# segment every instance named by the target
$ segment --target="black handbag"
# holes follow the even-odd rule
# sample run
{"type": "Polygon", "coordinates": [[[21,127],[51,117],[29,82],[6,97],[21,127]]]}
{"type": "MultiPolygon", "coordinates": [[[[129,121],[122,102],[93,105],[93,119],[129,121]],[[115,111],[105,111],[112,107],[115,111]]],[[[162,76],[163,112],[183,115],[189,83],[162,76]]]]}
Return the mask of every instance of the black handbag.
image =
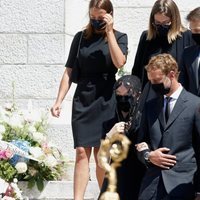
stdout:
{"type": "Polygon", "coordinates": [[[80,76],[80,68],[78,59],[79,55],[80,48],[81,42],[83,35],[83,30],[82,33],[81,33],[78,46],[77,53],[74,64],[72,68],[71,76],[70,78],[71,82],[76,83],[78,83],[80,76]]]}

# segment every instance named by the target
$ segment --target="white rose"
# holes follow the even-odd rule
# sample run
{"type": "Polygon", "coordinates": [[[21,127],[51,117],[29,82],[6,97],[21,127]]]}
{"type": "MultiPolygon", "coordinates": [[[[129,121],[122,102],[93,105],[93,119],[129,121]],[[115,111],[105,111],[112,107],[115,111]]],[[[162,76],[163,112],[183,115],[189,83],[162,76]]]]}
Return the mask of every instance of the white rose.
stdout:
{"type": "Polygon", "coordinates": [[[3,124],[2,126],[0,123],[0,134],[4,133],[5,132],[5,128],[3,124]]]}
{"type": "Polygon", "coordinates": [[[23,127],[22,122],[23,124],[23,120],[21,116],[17,113],[15,113],[10,119],[8,123],[9,123],[9,125],[13,127],[17,127],[22,128],[23,127]]]}
{"type": "Polygon", "coordinates": [[[7,188],[9,184],[4,180],[0,178],[0,193],[5,193],[7,188]]]}
{"type": "Polygon", "coordinates": [[[29,151],[30,153],[33,157],[38,159],[44,157],[44,153],[40,147],[30,147],[29,151]]]}
{"type": "Polygon", "coordinates": [[[18,162],[15,166],[16,169],[19,174],[24,173],[27,171],[27,164],[24,162],[18,162]]]}
{"type": "Polygon", "coordinates": [[[36,128],[34,126],[30,126],[29,128],[28,126],[28,131],[29,133],[33,133],[36,132],[36,128]]]}
{"type": "Polygon", "coordinates": [[[32,118],[32,114],[31,113],[26,111],[25,113],[25,111],[23,112],[24,120],[30,123],[31,123],[35,120],[32,118]]]}
{"type": "Polygon", "coordinates": [[[38,142],[41,143],[46,141],[46,138],[43,133],[39,132],[33,132],[32,135],[33,139],[38,142]]]}
{"type": "Polygon", "coordinates": [[[4,125],[0,125],[0,140],[2,140],[2,135],[5,131],[5,129],[4,125]]]}
{"type": "Polygon", "coordinates": [[[58,163],[54,156],[50,155],[48,155],[44,161],[45,164],[49,167],[55,167],[58,163]]]}

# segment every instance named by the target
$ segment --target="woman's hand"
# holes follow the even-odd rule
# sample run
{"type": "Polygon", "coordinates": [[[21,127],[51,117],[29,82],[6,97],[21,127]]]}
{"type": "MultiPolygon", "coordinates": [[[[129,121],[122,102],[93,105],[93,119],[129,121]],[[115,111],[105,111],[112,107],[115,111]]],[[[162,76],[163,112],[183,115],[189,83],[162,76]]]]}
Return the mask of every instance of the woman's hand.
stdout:
{"type": "Polygon", "coordinates": [[[105,32],[108,33],[108,32],[113,31],[113,25],[114,21],[112,15],[107,13],[108,14],[105,14],[103,19],[106,23],[105,32]]]}
{"type": "Polygon", "coordinates": [[[55,103],[51,109],[51,112],[52,116],[57,117],[59,117],[60,116],[61,108],[60,104],[56,103],[56,105],[55,103]]]}
{"type": "Polygon", "coordinates": [[[125,122],[118,122],[120,123],[116,123],[112,128],[106,135],[108,138],[111,138],[113,134],[120,133],[124,133],[125,127],[125,122]]]}

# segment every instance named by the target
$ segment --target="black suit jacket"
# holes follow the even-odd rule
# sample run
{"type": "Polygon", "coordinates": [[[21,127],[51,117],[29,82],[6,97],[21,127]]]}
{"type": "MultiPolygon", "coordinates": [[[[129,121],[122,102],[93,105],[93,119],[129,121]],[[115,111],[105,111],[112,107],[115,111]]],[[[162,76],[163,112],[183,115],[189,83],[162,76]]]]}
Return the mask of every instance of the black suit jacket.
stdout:
{"type": "MultiPolygon", "coordinates": [[[[175,166],[168,170],[164,170],[152,164],[148,168],[142,183],[140,199],[151,199],[157,185],[156,181],[161,175],[165,187],[168,194],[172,194],[182,199],[192,199],[195,191],[200,191],[200,174],[198,170],[200,165],[200,149],[199,151],[200,143],[200,98],[190,93],[183,89],[169,117],[167,124],[164,124],[162,106],[163,108],[163,99],[159,98],[155,98],[147,102],[146,103],[139,133],[138,142],[146,141],[149,145],[151,150],[155,150],[161,147],[166,147],[170,149],[169,154],[177,156],[177,162],[175,166]]],[[[143,156],[139,158],[145,163],[143,156]]]]}
{"type": "Polygon", "coordinates": [[[179,67],[180,65],[182,56],[184,48],[193,45],[194,43],[191,36],[191,31],[186,31],[181,34],[181,36],[178,36],[177,39],[170,44],[168,43],[167,38],[159,37],[154,38],[151,40],[147,40],[147,31],[145,31],[141,34],[137,50],[134,63],[132,70],[132,75],[135,75],[139,77],[142,83],[142,85],[143,89],[145,85],[148,81],[147,74],[145,68],[151,58],[152,57],[161,53],[168,53],[172,55],[174,57],[178,64],[179,67]]]}
{"type": "Polygon", "coordinates": [[[181,68],[180,81],[185,88],[185,89],[194,94],[199,96],[200,95],[199,91],[199,87],[198,68],[198,58],[200,51],[200,47],[199,45],[196,45],[189,47],[184,50],[182,58],[181,68]]]}

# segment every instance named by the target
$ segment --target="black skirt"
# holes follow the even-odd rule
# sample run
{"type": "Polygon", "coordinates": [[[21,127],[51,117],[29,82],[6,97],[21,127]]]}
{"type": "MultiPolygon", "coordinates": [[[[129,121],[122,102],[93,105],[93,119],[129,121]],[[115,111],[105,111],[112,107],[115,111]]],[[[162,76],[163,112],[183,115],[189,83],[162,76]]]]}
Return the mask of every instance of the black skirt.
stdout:
{"type": "Polygon", "coordinates": [[[99,147],[102,136],[104,134],[103,124],[107,121],[114,117],[115,113],[115,101],[113,93],[113,88],[115,81],[114,75],[110,76],[95,76],[89,78],[83,77],[79,82],[76,89],[73,100],[72,115],[72,128],[74,140],[74,148],[79,147],[99,147]]]}

